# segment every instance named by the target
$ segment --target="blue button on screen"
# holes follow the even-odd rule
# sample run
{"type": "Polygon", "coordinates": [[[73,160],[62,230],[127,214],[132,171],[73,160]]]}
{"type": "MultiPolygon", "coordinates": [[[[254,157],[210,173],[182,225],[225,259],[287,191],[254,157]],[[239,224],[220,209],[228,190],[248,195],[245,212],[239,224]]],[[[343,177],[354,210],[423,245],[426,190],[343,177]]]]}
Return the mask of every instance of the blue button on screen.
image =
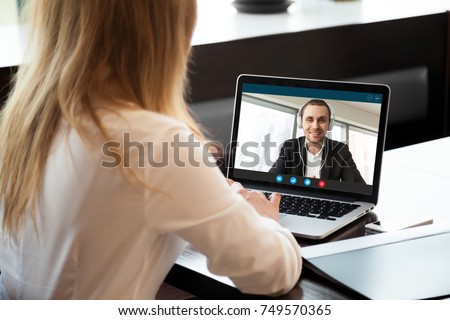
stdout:
{"type": "Polygon", "coordinates": [[[293,184],[294,184],[298,181],[297,180],[295,177],[291,177],[290,179],[290,183],[293,184]]]}
{"type": "Polygon", "coordinates": [[[276,176],[276,181],[278,182],[282,182],[283,181],[283,177],[281,175],[277,175],[279,176],[276,176]]]}

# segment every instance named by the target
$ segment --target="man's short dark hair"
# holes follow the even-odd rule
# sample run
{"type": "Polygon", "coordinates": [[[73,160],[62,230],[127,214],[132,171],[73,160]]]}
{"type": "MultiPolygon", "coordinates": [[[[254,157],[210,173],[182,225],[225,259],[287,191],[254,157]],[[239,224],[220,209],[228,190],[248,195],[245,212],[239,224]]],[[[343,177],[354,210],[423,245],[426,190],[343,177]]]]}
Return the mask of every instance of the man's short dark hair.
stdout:
{"type": "Polygon", "coordinates": [[[332,114],[331,108],[330,107],[324,100],[318,99],[311,99],[302,106],[299,113],[300,117],[303,117],[304,112],[305,108],[309,105],[314,105],[323,106],[327,108],[329,116],[329,120],[331,120],[332,114]]]}

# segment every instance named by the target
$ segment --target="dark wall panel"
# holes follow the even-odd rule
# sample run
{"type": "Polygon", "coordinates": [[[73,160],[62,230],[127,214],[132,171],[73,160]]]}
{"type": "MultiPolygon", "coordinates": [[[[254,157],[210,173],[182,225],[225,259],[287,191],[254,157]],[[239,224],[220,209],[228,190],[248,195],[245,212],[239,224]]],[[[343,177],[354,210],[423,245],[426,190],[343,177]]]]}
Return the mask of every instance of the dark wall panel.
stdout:
{"type": "MultiPolygon", "coordinates": [[[[426,67],[428,75],[428,102],[423,107],[425,116],[418,121],[401,123],[395,126],[388,127],[387,149],[441,137],[448,134],[447,130],[448,86],[446,79],[448,53],[447,49],[448,27],[448,13],[443,13],[397,20],[358,25],[352,25],[293,33],[267,36],[199,46],[193,48],[193,62],[191,66],[191,98],[193,102],[217,99],[234,95],[235,83],[238,74],[251,73],[310,78],[333,79],[346,79],[419,67],[426,67]]],[[[407,114],[408,109],[402,106],[407,114]]]]}

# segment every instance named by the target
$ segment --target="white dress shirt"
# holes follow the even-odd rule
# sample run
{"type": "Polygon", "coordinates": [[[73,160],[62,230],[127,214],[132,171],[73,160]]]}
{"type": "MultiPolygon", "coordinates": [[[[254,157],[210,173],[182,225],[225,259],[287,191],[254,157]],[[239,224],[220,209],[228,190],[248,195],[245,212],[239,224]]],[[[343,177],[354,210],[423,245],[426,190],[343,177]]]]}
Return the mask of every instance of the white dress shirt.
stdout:
{"type": "Polygon", "coordinates": [[[305,142],[306,153],[307,159],[305,176],[313,178],[320,179],[320,172],[323,166],[322,161],[323,145],[322,145],[320,150],[314,155],[313,153],[309,151],[305,142]]]}

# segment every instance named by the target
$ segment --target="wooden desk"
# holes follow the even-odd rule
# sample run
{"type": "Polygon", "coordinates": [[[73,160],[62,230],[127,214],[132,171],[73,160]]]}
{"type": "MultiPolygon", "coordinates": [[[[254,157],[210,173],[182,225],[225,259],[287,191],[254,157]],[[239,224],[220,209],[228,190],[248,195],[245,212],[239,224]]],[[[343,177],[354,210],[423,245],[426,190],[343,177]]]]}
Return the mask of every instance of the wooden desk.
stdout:
{"type": "MultiPolygon", "coordinates": [[[[175,287],[170,290],[165,286],[163,288],[164,292],[160,293],[157,298],[162,299],[176,299],[176,296],[181,296],[179,290],[184,291],[187,298],[191,298],[188,294],[201,299],[268,299],[268,297],[243,294],[236,289],[188,269],[175,265],[166,278],[166,284],[175,287]]],[[[287,294],[276,299],[305,299],[309,300],[324,299],[362,299],[363,297],[357,294],[336,286],[321,278],[315,274],[304,268],[298,284],[287,294]]],[[[329,237],[320,241],[313,241],[302,239],[296,239],[302,247],[323,242],[341,240],[365,235],[364,225],[377,219],[376,215],[371,213],[359,219],[343,229],[329,237]]]]}
{"type": "MultiPolygon", "coordinates": [[[[428,215],[433,218],[435,223],[445,223],[450,222],[450,215],[448,211],[450,204],[450,198],[447,191],[450,184],[450,137],[385,152],[381,180],[379,203],[373,212],[357,220],[350,225],[321,241],[298,239],[299,245],[306,246],[328,241],[334,241],[357,237],[365,236],[364,226],[368,223],[386,216],[407,212],[414,214],[428,215]]],[[[197,297],[201,299],[268,299],[266,297],[246,295],[241,293],[236,289],[182,267],[175,266],[166,278],[167,283],[158,298],[163,299],[169,299],[184,296],[179,292],[183,292],[186,298],[197,297]]],[[[320,277],[304,267],[299,281],[293,290],[278,299],[364,299],[364,297],[320,277]]]]}

